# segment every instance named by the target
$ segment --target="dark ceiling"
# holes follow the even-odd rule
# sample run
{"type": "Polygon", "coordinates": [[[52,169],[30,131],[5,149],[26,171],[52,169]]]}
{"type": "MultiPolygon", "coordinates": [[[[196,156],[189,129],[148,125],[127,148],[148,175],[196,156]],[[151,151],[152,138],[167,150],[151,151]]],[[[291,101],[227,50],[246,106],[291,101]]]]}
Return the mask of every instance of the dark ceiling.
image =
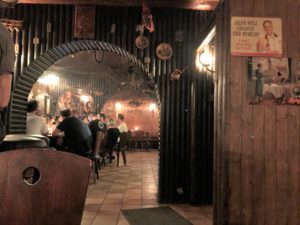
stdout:
{"type": "Polygon", "coordinates": [[[89,76],[95,82],[104,82],[109,84],[109,85],[118,87],[123,90],[125,89],[138,91],[139,90],[151,93],[151,91],[148,87],[148,76],[141,71],[135,66],[133,66],[126,58],[110,52],[99,51],[101,50],[95,51],[90,50],[88,51],[84,51],[65,57],[54,64],[46,71],[43,73],[43,77],[51,73],[60,77],[67,76],[69,77],[73,75],[76,76],[80,75],[85,76],[89,76]]]}
{"type": "Polygon", "coordinates": [[[221,0],[19,0],[18,3],[37,4],[78,4],[101,5],[105,5],[128,6],[138,6],[142,5],[143,2],[147,3],[150,7],[165,7],[189,9],[200,10],[213,10],[217,6],[220,1],[221,0]]]}

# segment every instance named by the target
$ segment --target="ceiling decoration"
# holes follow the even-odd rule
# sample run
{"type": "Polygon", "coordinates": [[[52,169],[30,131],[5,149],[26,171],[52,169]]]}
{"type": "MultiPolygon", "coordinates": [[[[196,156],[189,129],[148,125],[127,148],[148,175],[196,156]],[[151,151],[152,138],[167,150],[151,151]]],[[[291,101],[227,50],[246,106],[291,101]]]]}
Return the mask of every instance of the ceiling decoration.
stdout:
{"type": "MultiPolygon", "coordinates": [[[[214,10],[220,1],[221,0],[163,0],[165,1],[157,0],[149,0],[144,2],[150,7],[161,7],[180,8],[184,9],[205,10],[214,10]]],[[[142,1],[138,0],[129,0],[131,1],[125,0],[19,0],[18,3],[37,4],[74,4],[105,5],[128,6],[140,6],[142,5],[142,1]]]]}

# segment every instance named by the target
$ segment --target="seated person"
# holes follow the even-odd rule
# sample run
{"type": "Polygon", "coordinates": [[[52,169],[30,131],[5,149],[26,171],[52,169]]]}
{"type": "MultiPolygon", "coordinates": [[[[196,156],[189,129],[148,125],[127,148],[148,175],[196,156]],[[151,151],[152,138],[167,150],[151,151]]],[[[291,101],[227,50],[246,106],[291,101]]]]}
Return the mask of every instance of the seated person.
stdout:
{"type": "Polygon", "coordinates": [[[118,128],[120,132],[120,133],[127,132],[128,132],[128,128],[126,122],[124,120],[124,115],[122,114],[118,114],[118,121],[117,119],[118,123],[118,128]]]}
{"type": "Polygon", "coordinates": [[[67,147],[67,151],[71,153],[86,157],[90,155],[91,153],[91,146],[92,138],[91,133],[88,127],[84,124],[82,120],[79,119],[72,116],[71,115],[71,111],[69,109],[61,111],[61,115],[63,119],[57,126],[55,130],[52,133],[53,136],[57,136],[64,132],[64,140],[67,147]]]}
{"type": "MultiPolygon", "coordinates": [[[[107,129],[107,125],[100,119],[99,120],[96,113],[91,113],[91,120],[92,120],[89,124],[89,128],[91,132],[93,141],[92,144],[92,149],[94,154],[97,154],[99,151],[102,143],[103,143],[105,135],[107,129]]],[[[105,119],[105,114],[100,114],[100,118],[101,117],[105,119]]]]}
{"type": "Polygon", "coordinates": [[[120,134],[119,129],[115,127],[115,121],[112,119],[110,119],[108,125],[108,127],[106,137],[106,142],[104,146],[105,150],[109,153],[110,157],[110,163],[113,157],[112,156],[112,154],[113,150],[118,142],[120,134]]]}
{"type": "Polygon", "coordinates": [[[37,106],[38,104],[36,100],[32,100],[27,103],[27,112],[26,130],[26,134],[30,134],[47,135],[49,131],[48,132],[48,127],[45,120],[41,117],[36,114],[37,110],[37,106]]]}

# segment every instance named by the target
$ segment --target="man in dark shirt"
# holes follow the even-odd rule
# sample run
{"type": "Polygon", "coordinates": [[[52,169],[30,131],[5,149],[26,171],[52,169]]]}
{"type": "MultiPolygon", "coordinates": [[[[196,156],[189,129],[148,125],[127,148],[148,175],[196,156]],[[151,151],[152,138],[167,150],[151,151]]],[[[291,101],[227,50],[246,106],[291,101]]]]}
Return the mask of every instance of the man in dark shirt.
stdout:
{"type": "Polygon", "coordinates": [[[89,124],[89,128],[91,132],[93,141],[92,144],[92,149],[94,154],[96,154],[99,152],[101,145],[103,142],[107,128],[107,125],[104,123],[105,119],[105,114],[101,113],[100,115],[100,119],[98,119],[96,114],[95,113],[91,113],[90,115],[92,120],[89,124]]]}
{"type": "Polygon", "coordinates": [[[79,119],[72,116],[71,115],[71,111],[68,109],[61,112],[61,116],[63,117],[63,121],[59,124],[53,132],[52,134],[53,136],[57,136],[64,132],[64,139],[66,142],[67,148],[69,152],[82,156],[86,157],[90,155],[91,153],[91,146],[92,138],[91,133],[88,127],[84,124],[82,120],[79,119]]]}
{"type": "Polygon", "coordinates": [[[12,76],[14,69],[15,56],[14,47],[14,43],[11,35],[7,28],[0,22],[0,145],[5,136],[5,128],[4,124],[5,116],[5,112],[4,108],[6,108],[9,102],[10,97],[11,87],[12,76]]]}
{"type": "Polygon", "coordinates": [[[120,134],[119,129],[115,127],[115,121],[112,119],[110,119],[108,125],[107,133],[106,138],[106,142],[104,147],[109,154],[110,158],[110,164],[113,158],[112,153],[114,149],[114,148],[118,142],[118,141],[120,134]]]}

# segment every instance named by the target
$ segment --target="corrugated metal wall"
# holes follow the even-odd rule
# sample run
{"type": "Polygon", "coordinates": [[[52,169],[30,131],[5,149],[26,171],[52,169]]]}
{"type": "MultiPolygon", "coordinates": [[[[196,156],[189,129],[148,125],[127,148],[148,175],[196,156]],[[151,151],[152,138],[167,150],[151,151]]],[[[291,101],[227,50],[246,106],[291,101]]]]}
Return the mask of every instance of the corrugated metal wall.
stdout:
{"type": "MultiPolygon", "coordinates": [[[[143,50],[137,49],[134,44],[135,37],[137,36],[136,27],[141,22],[141,7],[110,7],[96,6],[96,40],[113,44],[129,52],[142,62],[145,57],[150,57],[150,72],[154,79],[159,92],[161,107],[161,125],[159,195],[159,202],[192,202],[198,189],[197,185],[202,183],[190,181],[196,177],[191,176],[191,171],[207,170],[198,166],[205,165],[206,157],[200,157],[197,165],[191,163],[194,159],[194,153],[205,154],[212,151],[212,143],[204,142],[199,143],[197,148],[191,145],[191,137],[200,137],[202,132],[207,132],[204,126],[209,126],[209,123],[195,124],[196,129],[191,130],[191,118],[192,112],[200,113],[204,112],[191,106],[191,98],[193,77],[200,74],[195,72],[195,51],[214,17],[213,13],[197,11],[172,9],[152,9],[156,31],[151,34],[146,34],[150,41],[149,47],[143,50]],[[172,45],[174,52],[171,60],[163,61],[157,58],[155,51],[157,45],[162,42],[166,42],[172,45]],[[188,66],[190,68],[184,73],[179,81],[170,81],[169,75],[175,68],[182,69],[188,66]],[[176,40],[175,35],[180,30],[183,34],[183,40],[176,40]],[[116,24],[116,33],[110,33],[112,24],[116,24]]],[[[27,98],[31,84],[35,82],[41,72],[55,61],[71,52],[75,52],[81,49],[89,49],[89,46],[95,44],[90,42],[72,45],[61,45],[73,41],[72,32],[74,6],[54,5],[19,5],[14,9],[0,10],[0,18],[24,19],[24,29],[14,35],[16,41],[21,46],[16,65],[15,87],[19,87],[13,91],[13,106],[18,106],[11,119],[20,123],[11,129],[22,131],[24,127],[25,116],[23,102],[15,99],[18,95],[20,100],[27,98]],[[39,44],[33,44],[33,37],[39,37],[39,44]],[[43,55],[39,62],[31,64],[39,55],[43,55]],[[30,71],[24,71],[30,63],[30,71]],[[18,110],[24,111],[18,114],[18,110]]],[[[212,173],[202,171],[200,179],[205,180],[211,179],[212,173]]],[[[207,85],[200,80],[193,85],[197,89],[207,85]]],[[[211,193],[201,189],[201,196],[207,196],[211,199],[211,193]]],[[[203,121],[211,118],[201,117],[203,121]]],[[[208,91],[202,95],[211,95],[208,91]]],[[[203,201],[197,199],[194,203],[203,201]]]]}

